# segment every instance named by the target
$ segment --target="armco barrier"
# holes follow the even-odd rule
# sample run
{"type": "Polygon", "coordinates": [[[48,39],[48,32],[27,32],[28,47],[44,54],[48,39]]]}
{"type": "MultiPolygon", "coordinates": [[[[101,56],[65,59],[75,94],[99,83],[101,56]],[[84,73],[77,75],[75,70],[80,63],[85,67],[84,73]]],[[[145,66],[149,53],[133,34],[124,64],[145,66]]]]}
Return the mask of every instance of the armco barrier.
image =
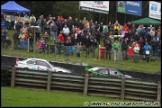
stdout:
{"type": "MultiPolygon", "coordinates": [[[[138,78],[147,80],[160,81],[161,81],[161,75],[153,74],[148,73],[138,72],[123,70],[119,70],[121,73],[129,75],[133,77],[134,78],[138,78]]],[[[60,62],[50,61],[50,62],[52,65],[61,67],[66,68],[71,70],[75,73],[83,74],[87,71],[85,71],[85,66],[77,65],[69,64],[60,62]]],[[[6,66],[11,69],[15,64],[16,62],[16,57],[5,56],[1,56],[1,66],[4,65],[2,66],[6,66]]],[[[18,58],[21,60],[26,59],[24,58],[18,58]]]]}
{"type": "Polygon", "coordinates": [[[12,69],[11,82],[11,87],[21,87],[34,88],[39,89],[37,88],[45,89],[48,91],[55,90],[59,90],[75,92],[83,93],[83,95],[88,95],[103,96],[116,98],[124,100],[125,99],[137,100],[150,101],[156,101],[160,102],[161,98],[161,83],[160,81],[156,82],[141,80],[134,79],[116,78],[95,77],[90,77],[87,75],[83,76],[83,75],[64,73],[55,72],[47,71],[40,71],[26,70],[18,68],[14,68],[12,69]]]}

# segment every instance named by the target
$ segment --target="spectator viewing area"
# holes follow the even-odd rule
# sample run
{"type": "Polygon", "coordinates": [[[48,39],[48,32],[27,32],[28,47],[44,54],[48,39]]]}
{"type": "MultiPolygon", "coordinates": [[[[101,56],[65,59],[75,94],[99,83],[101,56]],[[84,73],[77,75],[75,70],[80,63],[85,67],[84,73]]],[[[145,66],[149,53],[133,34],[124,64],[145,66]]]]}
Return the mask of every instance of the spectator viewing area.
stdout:
{"type": "MultiPolygon", "coordinates": [[[[108,98],[116,98],[124,102],[131,100],[142,101],[156,101],[161,106],[161,16],[161,2],[155,1],[67,1],[29,1],[3,1],[1,4],[1,57],[2,77],[4,86],[29,88],[42,89],[55,92],[55,90],[75,92],[82,93],[83,95],[104,96],[108,98]]],[[[5,106],[8,104],[2,102],[5,106]]],[[[92,106],[90,103],[86,106],[92,106]]],[[[58,106],[56,102],[54,106],[58,106]]],[[[1,98],[6,100],[6,97],[1,98]]]]}

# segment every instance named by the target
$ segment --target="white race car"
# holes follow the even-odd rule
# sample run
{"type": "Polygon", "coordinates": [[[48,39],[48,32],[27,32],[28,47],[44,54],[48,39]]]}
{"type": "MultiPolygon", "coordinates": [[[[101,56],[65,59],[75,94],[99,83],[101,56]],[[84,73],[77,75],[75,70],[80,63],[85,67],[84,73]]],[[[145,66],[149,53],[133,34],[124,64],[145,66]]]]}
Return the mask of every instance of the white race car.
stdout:
{"type": "Polygon", "coordinates": [[[19,61],[16,61],[15,67],[27,69],[36,70],[41,70],[48,71],[49,70],[55,72],[61,72],[68,73],[72,73],[70,70],[59,67],[56,67],[51,64],[46,60],[37,58],[29,58],[27,59],[19,61]]]}

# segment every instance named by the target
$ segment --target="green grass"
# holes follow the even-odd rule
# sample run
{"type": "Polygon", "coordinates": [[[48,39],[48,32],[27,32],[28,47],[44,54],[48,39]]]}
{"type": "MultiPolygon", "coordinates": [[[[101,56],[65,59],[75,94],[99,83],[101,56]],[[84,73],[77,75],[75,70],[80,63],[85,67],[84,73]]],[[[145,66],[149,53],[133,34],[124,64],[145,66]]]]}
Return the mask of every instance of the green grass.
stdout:
{"type": "MultiPolygon", "coordinates": [[[[52,61],[57,60],[55,61],[64,62],[68,62],[77,63],[81,63],[83,62],[89,64],[87,65],[96,66],[103,66],[115,68],[125,70],[137,71],[141,72],[156,73],[160,73],[161,71],[161,63],[159,58],[158,61],[150,62],[151,63],[146,63],[146,61],[143,61],[141,57],[139,59],[139,63],[134,63],[132,58],[130,56],[128,61],[122,61],[120,56],[120,58],[118,62],[117,62],[113,60],[113,53],[111,59],[110,61],[109,61],[105,59],[100,59],[100,60],[96,57],[97,58],[92,57],[92,54],[87,58],[84,57],[85,53],[86,52],[82,52],[80,58],[77,58],[75,55],[69,56],[68,57],[63,54],[61,55],[56,55],[56,56],[53,54],[43,54],[35,53],[35,54],[30,52],[29,54],[27,51],[27,49],[22,51],[18,50],[1,49],[1,53],[2,55],[6,55],[22,57],[34,57],[46,59],[52,61]]],[[[9,30],[9,36],[12,40],[12,38],[14,31],[15,30],[9,30]]],[[[52,44],[52,41],[49,41],[49,44],[52,44]]],[[[38,50],[36,46],[36,48],[36,53],[38,50]]],[[[97,54],[97,50],[99,49],[96,49],[96,56],[97,54]]]]}
{"type": "MultiPolygon", "coordinates": [[[[77,107],[82,107],[84,106],[84,102],[86,102],[90,103],[94,101],[109,102],[136,102],[138,101],[128,100],[122,100],[109,98],[105,97],[93,96],[85,96],[82,94],[65,92],[57,91],[52,91],[48,92],[44,90],[33,90],[22,88],[21,88],[2,87],[1,88],[1,106],[4,107],[52,107],[72,107],[76,106],[77,107]]],[[[89,104],[88,106],[90,106],[89,104]]]]}

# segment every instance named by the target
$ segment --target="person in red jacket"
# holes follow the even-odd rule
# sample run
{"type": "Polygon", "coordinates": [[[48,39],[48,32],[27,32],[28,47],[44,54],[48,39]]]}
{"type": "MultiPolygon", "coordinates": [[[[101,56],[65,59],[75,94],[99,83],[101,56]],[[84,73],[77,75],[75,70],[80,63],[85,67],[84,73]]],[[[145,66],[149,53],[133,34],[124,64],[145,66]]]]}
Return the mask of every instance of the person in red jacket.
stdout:
{"type": "Polygon", "coordinates": [[[58,40],[61,40],[59,41],[64,42],[64,37],[62,33],[62,32],[61,30],[58,36],[58,40]]]}
{"type": "Polygon", "coordinates": [[[128,25],[127,27],[126,22],[122,28],[122,31],[124,31],[128,32],[129,30],[128,25]]]}

